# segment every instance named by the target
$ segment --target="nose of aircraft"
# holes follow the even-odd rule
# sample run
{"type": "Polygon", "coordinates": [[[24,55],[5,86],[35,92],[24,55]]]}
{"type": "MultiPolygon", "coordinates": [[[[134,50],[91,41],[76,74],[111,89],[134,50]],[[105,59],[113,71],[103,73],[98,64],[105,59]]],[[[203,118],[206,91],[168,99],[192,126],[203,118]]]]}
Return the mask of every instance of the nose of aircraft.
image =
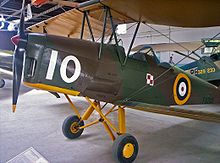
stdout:
{"type": "Polygon", "coordinates": [[[20,36],[18,35],[16,35],[12,37],[11,40],[14,45],[17,46],[20,40],[20,36]]]}

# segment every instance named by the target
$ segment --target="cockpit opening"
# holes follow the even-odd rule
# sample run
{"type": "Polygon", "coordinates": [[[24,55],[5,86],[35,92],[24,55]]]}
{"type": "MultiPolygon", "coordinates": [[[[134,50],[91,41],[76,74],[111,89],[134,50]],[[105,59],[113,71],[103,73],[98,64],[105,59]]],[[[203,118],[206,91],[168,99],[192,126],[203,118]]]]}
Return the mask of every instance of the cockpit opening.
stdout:
{"type": "Polygon", "coordinates": [[[153,63],[158,64],[160,63],[152,48],[150,46],[147,46],[143,47],[143,48],[131,51],[131,55],[130,53],[129,58],[130,58],[141,61],[146,62],[155,62],[153,63]]]}

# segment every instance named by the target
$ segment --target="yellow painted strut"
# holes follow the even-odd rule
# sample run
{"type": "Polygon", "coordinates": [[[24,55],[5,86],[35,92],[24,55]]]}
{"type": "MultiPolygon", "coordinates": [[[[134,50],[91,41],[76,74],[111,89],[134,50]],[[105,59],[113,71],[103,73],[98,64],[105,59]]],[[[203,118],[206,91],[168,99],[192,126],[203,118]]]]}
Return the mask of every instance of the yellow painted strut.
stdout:
{"type": "MultiPolygon", "coordinates": [[[[89,107],[83,115],[82,118],[82,120],[87,120],[90,116],[94,110],[94,108],[91,104],[89,107]]],[[[97,103],[95,101],[93,102],[96,107],[97,105],[97,103]]]]}
{"type": "Polygon", "coordinates": [[[91,103],[93,102],[87,97],[85,97],[87,100],[94,108],[99,114],[101,117],[102,118],[106,121],[109,126],[116,132],[117,132],[117,131],[116,127],[112,124],[108,118],[106,118],[106,117],[101,111],[99,107],[98,109],[98,107],[93,104],[95,103],[91,103]]]}
{"type": "Polygon", "coordinates": [[[83,117],[81,117],[79,112],[76,107],[68,96],[67,94],[64,94],[71,106],[71,107],[76,115],[82,120],[88,120],[91,115],[94,111],[95,110],[100,116],[100,118],[96,120],[84,125],[78,128],[83,129],[89,127],[98,123],[101,122],[112,140],[114,141],[115,139],[115,135],[114,137],[113,131],[117,134],[123,134],[126,132],[125,113],[124,107],[119,106],[117,110],[116,107],[116,105],[114,105],[104,114],[102,111],[102,109],[106,106],[104,105],[101,109],[100,103],[95,101],[92,102],[88,97],[85,97],[86,99],[90,104],[90,105],[82,116],[83,117]],[[111,122],[107,117],[110,113],[115,112],[113,111],[118,111],[118,128],[112,123],[111,122]]]}
{"type": "Polygon", "coordinates": [[[126,127],[125,116],[125,112],[124,107],[123,109],[120,105],[118,108],[118,116],[119,130],[119,134],[124,134],[126,131],[126,127]]]}
{"type": "Polygon", "coordinates": [[[77,115],[80,120],[80,115],[77,109],[71,100],[68,96],[67,94],[64,94],[67,99],[69,102],[71,106],[71,107],[76,115],[77,115]]]}
{"type": "Polygon", "coordinates": [[[101,122],[103,123],[104,127],[108,133],[110,137],[114,142],[115,138],[115,137],[112,132],[110,128],[106,122],[105,121],[101,122]]]}

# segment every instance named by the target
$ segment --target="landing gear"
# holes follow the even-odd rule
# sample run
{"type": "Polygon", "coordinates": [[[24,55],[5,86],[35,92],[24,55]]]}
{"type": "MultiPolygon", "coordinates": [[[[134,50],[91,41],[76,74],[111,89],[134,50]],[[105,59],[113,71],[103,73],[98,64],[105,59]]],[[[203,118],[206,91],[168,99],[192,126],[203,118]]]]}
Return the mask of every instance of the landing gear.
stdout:
{"type": "Polygon", "coordinates": [[[5,85],[5,80],[4,79],[0,79],[0,88],[3,88],[5,85]]]}
{"type": "Polygon", "coordinates": [[[79,120],[78,116],[73,115],[72,117],[72,115],[68,117],[64,120],[63,124],[62,129],[64,136],[65,136],[70,139],[74,139],[80,137],[83,132],[84,129],[80,129],[78,128],[84,125],[84,122],[79,120]]]}
{"type": "Polygon", "coordinates": [[[138,153],[138,143],[136,139],[131,135],[126,133],[126,134],[121,135],[116,138],[113,144],[113,156],[116,162],[125,163],[129,163],[133,162],[136,158],[138,153]]]}
{"type": "Polygon", "coordinates": [[[107,104],[107,102],[105,105],[101,106],[100,102],[95,100],[96,101],[92,101],[87,97],[85,97],[87,101],[88,101],[90,105],[83,115],[81,116],[78,111],[77,109],[69,97],[65,94],[65,95],[71,106],[71,107],[76,115],[67,117],[63,124],[62,131],[63,129],[63,133],[67,138],[72,139],[78,138],[82,133],[84,129],[98,123],[102,123],[105,129],[109,135],[113,142],[113,154],[114,158],[117,162],[124,163],[129,163],[133,162],[136,158],[138,153],[138,143],[136,139],[131,135],[127,133],[126,132],[125,114],[125,110],[123,106],[119,106],[117,107],[116,105],[112,106],[109,110],[104,113],[103,112],[104,109],[107,104]],[[118,126],[114,125],[107,116],[111,113],[117,111],[118,113],[118,126]],[[94,121],[84,125],[84,121],[86,121],[91,115],[95,110],[99,115],[98,119],[94,121]]]}

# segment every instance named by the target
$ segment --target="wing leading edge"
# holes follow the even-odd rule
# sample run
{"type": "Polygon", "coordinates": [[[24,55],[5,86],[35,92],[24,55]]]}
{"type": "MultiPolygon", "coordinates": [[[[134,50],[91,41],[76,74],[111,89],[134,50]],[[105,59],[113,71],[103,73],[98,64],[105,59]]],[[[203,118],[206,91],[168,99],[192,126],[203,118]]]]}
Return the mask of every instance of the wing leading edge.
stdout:
{"type": "MultiPolygon", "coordinates": [[[[167,115],[180,117],[187,118],[204,121],[215,122],[220,123],[220,113],[208,111],[199,110],[195,109],[188,109],[181,107],[182,108],[173,106],[171,107],[166,106],[154,105],[143,103],[131,101],[130,103],[129,101],[128,107],[133,109],[138,110],[149,112],[162,114],[167,115]]],[[[199,109],[199,106],[198,107],[199,109]]]]}

